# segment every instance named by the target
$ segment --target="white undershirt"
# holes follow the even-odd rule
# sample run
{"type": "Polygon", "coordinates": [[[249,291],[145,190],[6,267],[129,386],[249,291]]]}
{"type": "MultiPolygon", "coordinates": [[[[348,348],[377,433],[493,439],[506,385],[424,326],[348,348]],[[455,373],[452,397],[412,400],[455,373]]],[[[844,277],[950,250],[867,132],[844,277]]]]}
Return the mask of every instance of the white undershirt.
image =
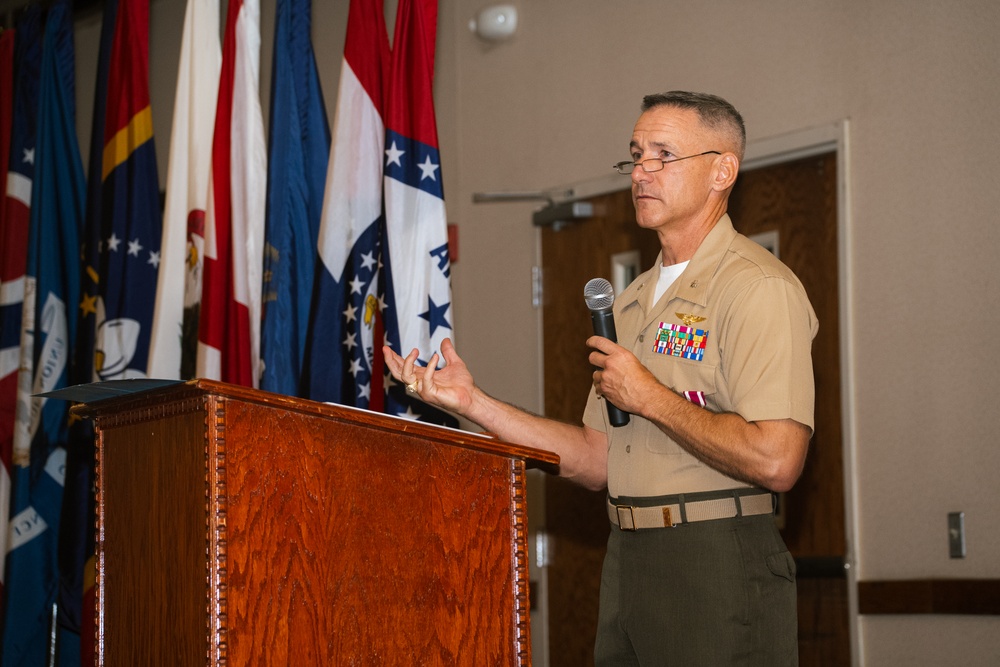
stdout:
{"type": "Polygon", "coordinates": [[[655,304],[670,287],[685,269],[689,262],[685,261],[680,263],[668,266],[660,266],[660,274],[655,289],[653,303],[655,304]]]}

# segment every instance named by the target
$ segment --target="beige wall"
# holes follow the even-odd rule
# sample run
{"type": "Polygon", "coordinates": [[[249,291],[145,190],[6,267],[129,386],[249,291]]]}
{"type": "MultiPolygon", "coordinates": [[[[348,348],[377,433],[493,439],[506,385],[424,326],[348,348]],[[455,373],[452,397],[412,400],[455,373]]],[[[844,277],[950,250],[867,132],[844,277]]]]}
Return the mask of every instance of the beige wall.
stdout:
{"type": "MultiPolygon", "coordinates": [[[[454,85],[439,81],[438,100],[455,135],[446,175],[451,179],[449,211],[462,230],[462,259],[455,286],[461,347],[482,385],[515,402],[536,407],[538,372],[529,281],[534,244],[528,205],[471,205],[472,191],[545,189],[607,174],[609,165],[624,155],[642,94],[676,88],[713,91],[728,98],[745,114],[751,142],[849,118],[850,267],[847,322],[855,343],[852,368],[857,501],[856,574],[862,578],[1000,577],[1000,527],[993,514],[1000,501],[1000,451],[991,440],[1000,427],[995,397],[1000,389],[1000,306],[993,293],[1000,288],[997,167],[1000,133],[995,123],[1000,97],[999,5],[994,2],[794,2],[790,1],[681,3],[656,1],[565,1],[521,2],[519,34],[508,44],[487,47],[466,32],[463,23],[482,3],[460,3],[439,41],[442,55],[454,52],[454,85]],[[966,511],[968,558],[948,559],[946,513],[966,511]],[[497,290],[497,277],[513,289],[497,290]],[[497,322],[494,312],[511,314],[497,322]]],[[[1000,618],[885,618],[863,622],[863,653],[869,665],[996,664],[1000,657],[1000,618]]]]}
{"type": "MultiPolygon", "coordinates": [[[[537,314],[531,304],[531,269],[536,248],[530,204],[472,204],[472,192],[548,189],[605,176],[613,162],[623,158],[642,94],[678,88],[715,92],[731,100],[745,115],[751,142],[849,119],[848,216],[851,226],[846,324],[854,354],[847,362],[853,383],[853,421],[846,432],[856,460],[856,572],[862,579],[1000,577],[1000,448],[992,439],[1000,430],[1000,344],[998,193],[1000,78],[1000,5],[993,0],[840,0],[712,0],[698,3],[657,0],[520,0],[518,33],[509,43],[486,45],[468,31],[467,22],[488,0],[441,0],[436,97],[449,219],[460,227],[460,257],[454,271],[455,324],[459,349],[487,391],[533,410],[541,410],[537,314]],[[945,514],[958,510],[966,512],[968,558],[948,559],[945,514]]],[[[879,617],[862,621],[865,665],[996,664],[1000,656],[1000,619],[993,617],[879,617]]],[[[152,0],[151,75],[161,180],[165,172],[173,89],[184,2],[152,0]]],[[[314,0],[314,41],[331,120],[347,12],[345,1],[314,0]]],[[[81,143],[86,152],[100,14],[77,21],[81,143]]],[[[267,114],[274,0],[262,1],[262,95],[267,114]]]]}

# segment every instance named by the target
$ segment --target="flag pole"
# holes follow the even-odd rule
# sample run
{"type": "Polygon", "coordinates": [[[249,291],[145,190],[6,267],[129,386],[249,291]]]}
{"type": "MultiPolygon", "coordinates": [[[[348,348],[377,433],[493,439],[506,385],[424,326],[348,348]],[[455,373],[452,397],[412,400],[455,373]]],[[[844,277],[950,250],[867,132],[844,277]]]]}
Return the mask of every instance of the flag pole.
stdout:
{"type": "Polygon", "coordinates": [[[50,634],[49,641],[48,664],[49,667],[55,667],[56,663],[57,647],[57,628],[58,604],[53,602],[50,621],[50,634]]]}

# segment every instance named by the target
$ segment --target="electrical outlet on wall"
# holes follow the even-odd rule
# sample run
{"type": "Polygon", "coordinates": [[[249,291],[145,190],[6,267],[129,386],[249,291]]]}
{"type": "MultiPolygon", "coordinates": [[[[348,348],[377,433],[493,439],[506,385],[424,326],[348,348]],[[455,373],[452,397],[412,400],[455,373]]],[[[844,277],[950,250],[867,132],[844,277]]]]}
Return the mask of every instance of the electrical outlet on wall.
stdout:
{"type": "Polygon", "coordinates": [[[948,518],[949,552],[951,558],[964,558],[966,555],[966,547],[964,527],[964,512],[950,512],[948,518]]]}

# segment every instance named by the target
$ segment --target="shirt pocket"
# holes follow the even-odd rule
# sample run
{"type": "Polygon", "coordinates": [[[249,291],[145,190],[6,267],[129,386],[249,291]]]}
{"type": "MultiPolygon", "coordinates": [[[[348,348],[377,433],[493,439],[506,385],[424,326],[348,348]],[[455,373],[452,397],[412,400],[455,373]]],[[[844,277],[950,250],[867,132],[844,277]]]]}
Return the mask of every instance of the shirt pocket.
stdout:
{"type": "MultiPolygon", "coordinates": [[[[716,383],[717,367],[701,361],[694,361],[671,356],[653,353],[647,361],[646,366],[660,382],[692,403],[706,409],[713,409],[717,404],[716,399],[717,387],[716,383]]],[[[679,454],[683,452],[682,448],[655,426],[646,440],[647,449],[658,454],[679,454]]]]}

